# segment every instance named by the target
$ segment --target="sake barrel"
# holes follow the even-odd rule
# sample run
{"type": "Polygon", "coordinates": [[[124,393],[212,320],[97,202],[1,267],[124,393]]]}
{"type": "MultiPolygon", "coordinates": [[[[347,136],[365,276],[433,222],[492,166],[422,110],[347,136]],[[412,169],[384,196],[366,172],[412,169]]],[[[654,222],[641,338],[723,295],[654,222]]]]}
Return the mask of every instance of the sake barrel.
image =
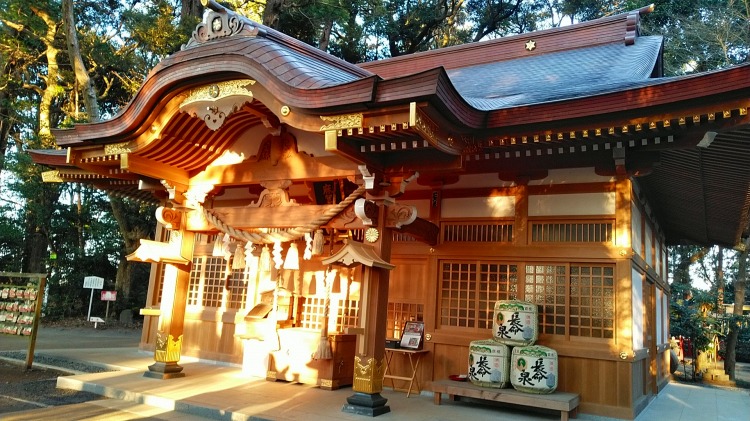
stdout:
{"type": "Polygon", "coordinates": [[[472,341],[469,348],[469,361],[468,378],[473,384],[484,387],[499,388],[508,387],[509,381],[509,368],[510,356],[509,347],[503,344],[498,343],[492,339],[472,341]]]}
{"type": "Polygon", "coordinates": [[[511,384],[515,389],[523,392],[541,394],[548,394],[554,392],[557,387],[558,365],[558,359],[557,352],[550,348],[538,345],[522,347],[513,347],[510,361],[511,373],[511,384]]]}
{"type": "Polygon", "coordinates": [[[538,312],[537,305],[532,303],[516,300],[502,300],[495,302],[493,322],[493,336],[494,340],[500,343],[511,346],[526,346],[534,344],[538,337],[538,312]]]}

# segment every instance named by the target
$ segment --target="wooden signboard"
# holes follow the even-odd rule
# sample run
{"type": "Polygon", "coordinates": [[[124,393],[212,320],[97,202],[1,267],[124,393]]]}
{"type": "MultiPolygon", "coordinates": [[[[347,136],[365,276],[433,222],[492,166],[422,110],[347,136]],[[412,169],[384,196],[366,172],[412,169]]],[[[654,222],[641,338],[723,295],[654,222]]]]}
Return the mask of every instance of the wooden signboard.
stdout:
{"type": "Polygon", "coordinates": [[[33,274],[0,272],[0,334],[21,335],[29,338],[29,347],[26,360],[26,369],[30,369],[33,363],[34,351],[42,304],[42,296],[45,286],[46,274],[33,274]]]}

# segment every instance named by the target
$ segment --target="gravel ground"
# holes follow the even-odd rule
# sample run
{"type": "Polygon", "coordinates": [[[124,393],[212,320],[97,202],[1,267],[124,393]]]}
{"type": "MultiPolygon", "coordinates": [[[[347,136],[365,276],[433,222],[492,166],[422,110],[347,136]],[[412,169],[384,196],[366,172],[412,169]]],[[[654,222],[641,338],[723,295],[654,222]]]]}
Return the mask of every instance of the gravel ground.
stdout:
{"type": "Polygon", "coordinates": [[[0,414],[5,413],[78,403],[105,398],[93,393],[56,388],[57,377],[69,375],[76,373],[86,373],[107,371],[106,369],[81,362],[66,360],[45,356],[35,355],[34,364],[30,370],[25,369],[26,352],[0,352],[0,386],[0,414]],[[47,368],[43,366],[54,366],[62,369],[47,368]]]}

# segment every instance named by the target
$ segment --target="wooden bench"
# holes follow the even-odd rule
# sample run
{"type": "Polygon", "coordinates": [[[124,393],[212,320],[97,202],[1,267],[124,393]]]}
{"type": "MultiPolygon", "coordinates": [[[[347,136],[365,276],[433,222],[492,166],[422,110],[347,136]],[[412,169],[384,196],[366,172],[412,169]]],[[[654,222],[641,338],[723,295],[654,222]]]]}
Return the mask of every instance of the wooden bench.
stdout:
{"type": "Polygon", "coordinates": [[[574,393],[556,392],[549,394],[536,394],[520,392],[514,389],[500,389],[481,387],[468,382],[460,382],[449,380],[432,381],[431,389],[434,394],[434,403],[440,406],[442,393],[448,394],[450,399],[455,400],[460,396],[519,405],[524,406],[561,411],[561,421],[567,421],[570,417],[575,418],[577,414],[577,408],[579,404],[579,395],[574,393]]]}

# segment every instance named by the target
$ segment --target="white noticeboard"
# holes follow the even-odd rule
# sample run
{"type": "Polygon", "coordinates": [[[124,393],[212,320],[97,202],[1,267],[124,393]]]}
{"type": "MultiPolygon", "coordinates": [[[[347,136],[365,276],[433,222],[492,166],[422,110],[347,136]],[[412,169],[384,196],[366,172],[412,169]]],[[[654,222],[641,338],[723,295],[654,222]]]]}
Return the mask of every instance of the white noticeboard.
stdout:
{"type": "Polygon", "coordinates": [[[86,276],[84,279],[84,283],[83,287],[85,288],[98,289],[103,289],[104,282],[104,278],[99,277],[95,276],[86,276]]]}
{"type": "Polygon", "coordinates": [[[88,314],[86,319],[91,320],[91,310],[93,298],[93,293],[94,289],[103,289],[104,279],[100,277],[94,276],[85,276],[84,281],[83,288],[91,288],[91,293],[88,314]]]}

